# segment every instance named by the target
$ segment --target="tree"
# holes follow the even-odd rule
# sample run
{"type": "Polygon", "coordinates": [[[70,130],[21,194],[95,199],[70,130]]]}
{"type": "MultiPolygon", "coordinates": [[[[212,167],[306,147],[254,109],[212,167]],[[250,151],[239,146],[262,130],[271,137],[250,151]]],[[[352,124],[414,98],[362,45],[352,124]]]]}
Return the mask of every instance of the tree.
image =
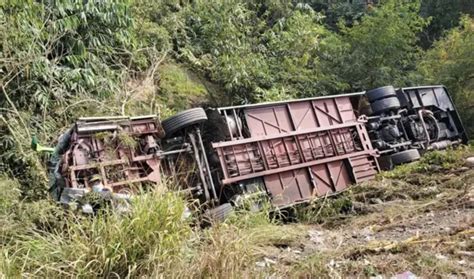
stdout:
{"type": "Polygon", "coordinates": [[[312,9],[309,5],[301,4],[292,5],[285,1],[269,1],[216,1],[211,4],[197,1],[188,12],[188,29],[189,45],[179,50],[183,58],[196,69],[203,72],[209,79],[224,88],[228,102],[244,103],[302,96],[315,96],[333,93],[345,86],[334,73],[324,68],[340,46],[332,33],[322,23],[323,16],[312,9]]]}
{"type": "Polygon", "coordinates": [[[318,96],[330,94],[346,88],[346,84],[340,81],[340,78],[332,71],[326,67],[331,60],[331,67],[333,59],[338,59],[332,55],[338,55],[337,50],[342,44],[334,33],[328,30],[322,23],[322,15],[308,8],[304,9],[299,8],[295,10],[292,14],[282,20],[272,28],[267,31],[265,36],[267,55],[274,81],[273,88],[285,88],[289,95],[301,97],[312,96],[318,96]]]}
{"type": "Polygon", "coordinates": [[[360,20],[366,13],[368,8],[372,5],[376,4],[380,1],[378,0],[314,0],[305,1],[310,5],[317,11],[323,12],[326,16],[325,23],[331,30],[338,30],[338,21],[343,20],[346,25],[351,26],[356,21],[360,20]]]}
{"type": "Polygon", "coordinates": [[[0,6],[0,74],[0,165],[4,166],[21,181],[27,191],[39,190],[44,193],[46,180],[38,156],[28,149],[32,134],[36,133],[41,140],[51,141],[57,137],[58,132],[81,112],[79,104],[89,108],[93,102],[95,113],[101,113],[97,106],[105,98],[117,92],[126,68],[134,68],[136,42],[132,32],[133,22],[130,14],[128,1],[32,1],[23,0],[19,1],[1,1],[0,6]],[[67,110],[72,106],[76,110],[67,110]]]}
{"type": "Polygon", "coordinates": [[[450,91],[465,126],[470,136],[474,135],[474,60],[473,56],[474,52],[474,19],[468,16],[461,17],[460,26],[450,31],[443,37],[434,43],[433,48],[428,51],[418,66],[418,72],[421,76],[424,82],[435,84],[444,84],[450,91]]]}
{"type": "Polygon", "coordinates": [[[345,63],[338,62],[343,68],[335,69],[343,79],[351,86],[352,90],[362,90],[390,84],[403,86],[410,83],[406,73],[415,69],[416,63],[421,51],[417,46],[418,34],[428,21],[419,16],[420,1],[405,1],[387,0],[383,5],[372,8],[372,11],[363,17],[360,22],[356,22],[352,27],[340,24],[342,40],[347,44],[348,48],[340,58],[345,63]]]}
{"type": "Polygon", "coordinates": [[[474,16],[474,2],[471,0],[425,0],[421,2],[420,15],[426,18],[431,18],[430,22],[420,34],[420,45],[425,49],[429,48],[437,40],[442,36],[445,31],[457,27],[460,21],[461,14],[466,14],[474,16]]]}

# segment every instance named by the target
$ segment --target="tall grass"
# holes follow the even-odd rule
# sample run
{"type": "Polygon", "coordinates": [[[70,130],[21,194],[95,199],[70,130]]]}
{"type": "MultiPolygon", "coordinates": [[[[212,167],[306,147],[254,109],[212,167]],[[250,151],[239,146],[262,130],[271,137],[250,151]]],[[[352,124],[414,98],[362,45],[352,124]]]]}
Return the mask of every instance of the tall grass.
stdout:
{"type": "Polygon", "coordinates": [[[439,151],[431,151],[424,154],[419,161],[412,163],[398,166],[393,170],[381,173],[381,176],[387,178],[402,178],[415,173],[429,173],[435,171],[446,171],[458,168],[465,164],[465,158],[474,155],[474,144],[467,145],[462,145],[454,149],[450,148],[439,151]]]}
{"type": "Polygon", "coordinates": [[[296,226],[282,226],[270,213],[270,208],[265,204],[261,211],[255,212],[248,211],[244,209],[238,210],[223,223],[214,223],[212,227],[195,232],[194,239],[188,247],[187,260],[182,266],[168,271],[167,276],[177,278],[260,278],[269,277],[268,270],[257,266],[257,262],[262,260],[268,247],[283,247],[294,245],[305,235],[305,231],[296,226]]]}
{"type": "MultiPolygon", "coordinates": [[[[41,278],[60,277],[139,277],[194,278],[199,277],[224,278],[266,277],[271,270],[256,265],[266,254],[270,247],[292,247],[307,235],[305,225],[280,226],[279,221],[271,216],[268,204],[263,204],[263,210],[256,212],[238,210],[225,223],[216,223],[204,229],[193,219],[182,219],[187,202],[180,196],[165,190],[151,192],[135,197],[130,213],[124,214],[106,210],[95,216],[86,216],[65,210],[49,200],[34,201],[21,199],[18,182],[0,174],[0,277],[37,277],[41,278]]],[[[425,171],[430,165],[443,164],[440,174],[447,168],[462,166],[465,157],[473,153],[469,149],[430,153],[419,162],[411,165],[410,169],[397,168],[399,179],[388,179],[384,173],[377,180],[359,186],[334,198],[320,199],[296,211],[296,219],[307,224],[335,222],[340,218],[356,214],[358,204],[371,204],[373,200],[390,200],[402,197],[413,199],[428,198],[438,193],[441,187],[458,187],[457,185],[437,184],[435,191],[426,177],[434,173],[425,171]],[[423,183],[414,187],[420,178],[423,183]],[[424,194],[424,189],[430,190],[424,194]]],[[[319,259],[315,257],[315,262],[308,266],[298,265],[291,268],[289,275],[298,275],[297,270],[302,269],[313,272],[322,272],[319,259]]]]}
{"type": "Polygon", "coordinates": [[[204,229],[193,219],[182,219],[186,203],[179,195],[169,192],[157,191],[138,196],[133,201],[132,211],[125,215],[110,211],[104,211],[95,216],[86,216],[62,209],[53,202],[46,200],[34,202],[20,200],[17,182],[0,176],[0,210],[1,232],[0,277],[37,277],[41,278],[60,277],[134,277],[147,276],[173,278],[220,277],[236,278],[257,276],[262,272],[255,264],[262,257],[265,246],[287,245],[299,237],[301,232],[293,228],[283,228],[270,216],[268,207],[258,212],[238,211],[224,223],[216,223],[204,229]]]}
{"type": "Polygon", "coordinates": [[[98,276],[111,277],[121,277],[146,274],[169,269],[169,264],[181,256],[184,245],[191,232],[189,221],[182,218],[186,203],[179,196],[169,193],[151,193],[135,197],[130,213],[125,215],[110,211],[104,211],[93,217],[78,215],[72,212],[66,212],[50,201],[31,203],[23,203],[13,196],[15,189],[6,189],[11,183],[2,183],[2,225],[8,224],[7,228],[2,226],[2,245],[1,272],[8,277],[20,275],[30,277],[94,277],[98,276]],[[11,204],[5,204],[6,199],[11,204]]]}

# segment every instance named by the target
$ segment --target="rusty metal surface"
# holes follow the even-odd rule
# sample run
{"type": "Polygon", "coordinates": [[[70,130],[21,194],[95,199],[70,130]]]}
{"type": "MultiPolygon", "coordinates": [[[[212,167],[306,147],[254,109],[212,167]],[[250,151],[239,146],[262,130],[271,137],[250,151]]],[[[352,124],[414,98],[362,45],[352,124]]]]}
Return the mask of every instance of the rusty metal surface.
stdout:
{"type": "MultiPolygon", "coordinates": [[[[374,159],[376,155],[364,125],[365,119],[356,117],[351,101],[351,94],[331,97],[295,101],[244,107],[243,112],[249,134],[248,138],[232,137],[230,141],[212,144],[218,153],[224,177],[222,183],[229,184],[256,177],[263,177],[267,190],[271,196],[273,204],[277,206],[289,205],[310,199],[314,197],[327,195],[343,190],[354,183],[372,178],[378,171],[378,165],[374,159]]],[[[236,115],[234,107],[222,111],[224,115],[236,115]]]]}
{"type": "Polygon", "coordinates": [[[91,180],[94,176],[99,178],[105,188],[116,193],[130,193],[134,184],[145,182],[159,182],[161,178],[160,169],[160,160],[162,153],[156,141],[164,135],[156,115],[136,118],[120,117],[82,118],[77,121],[73,130],[68,149],[62,156],[61,172],[65,180],[65,187],[91,189],[91,180]]]}

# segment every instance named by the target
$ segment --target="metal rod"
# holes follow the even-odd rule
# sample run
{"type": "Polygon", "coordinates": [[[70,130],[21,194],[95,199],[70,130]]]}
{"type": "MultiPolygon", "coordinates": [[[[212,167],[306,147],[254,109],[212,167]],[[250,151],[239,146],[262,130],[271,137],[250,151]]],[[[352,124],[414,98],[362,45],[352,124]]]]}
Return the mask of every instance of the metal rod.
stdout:
{"type": "Polygon", "coordinates": [[[252,173],[254,172],[254,168],[252,164],[250,153],[250,150],[249,152],[247,144],[244,144],[245,150],[247,155],[248,161],[250,165],[250,168],[252,173]]]}
{"type": "Polygon", "coordinates": [[[198,165],[198,167],[202,183],[203,183],[205,196],[206,200],[209,201],[210,199],[209,189],[208,188],[206,184],[207,184],[203,171],[202,164],[201,164],[199,156],[195,138],[194,139],[194,134],[191,133],[187,136],[189,136],[191,143],[193,147],[194,154],[196,162],[198,165]]]}
{"type": "Polygon", "coordinates": [[[299,131],[290,132],[286,133],[267,136],[261,136],[232,141],[228,141],[215,143],[212,143],[212,147],[216,148],[219,147],[224,147],[242,144],[245,143],[250,143],[267,140],[278,139],[285,137],[288,137],[298,135],[302,135],[325,131],[334,130],[342,128],[347,128],[357,126],[360,122],[351,122],[343,124],[335,125],[328,127],[311,129],[299,131]]]}
{"type": "Polygon", "coordinates": [[[196,131],[198,138],[199,144],[201,148],[203,155],[204,162],[206,169],[206,171],[208,175],[210,187],[213,195],[216,200],[218,199],[212,177],[211,172],[206,154],[205,155],[205,150],[201,135],[199,127],[198,129],[197,127],[196,131]]]}
{"type": "Polygon", "coordinates": [[[259,151],[261,159],[262,159],[263,165],[265,170],[267,170],[269,169],[269,165],[267,159],[267,157],[264,151],[264,149],[262,145],[262,142],[258,141],[260,142],[257,142],[258,151],[259,151]]]}
{"type": "Polygon", "coordinates": [[[423,114],[424,110],[420,110],[418,113],[420,120],[422,124],[422,126],[424,130],[425,134],[427,138],[426,144],[427,143],[428,145],[431,141],[429,133],[426,126],[425,122],[423,118],[423,114]]]}
{"type": "Polygon", "coordinates": [[[226,162],[225,161],[225,157],[223,148],[216,148],[216,149],[219,159],[222,171],[223,171],[224,179],[229,178],[229,173],[226,162]]]}
{"type": "Polygon", "coordinates": [[[241,123],[238,118],[236,113],[235,109],[232,109],[233,114],[235,122],[236,122],[236,124],[240,138],[243,138],[242,131],[241,132],[242,127],[240,125],[241,123]]]}
{"type": "Polygon", "coordinates": [[[369,120],[373,119],[377,119],[381,121],[387,120],[398,119],[402,117],[401,115],[397,114],[397,115],[381,117],[382,116],[368,116],[367,119],[369,120]]]}

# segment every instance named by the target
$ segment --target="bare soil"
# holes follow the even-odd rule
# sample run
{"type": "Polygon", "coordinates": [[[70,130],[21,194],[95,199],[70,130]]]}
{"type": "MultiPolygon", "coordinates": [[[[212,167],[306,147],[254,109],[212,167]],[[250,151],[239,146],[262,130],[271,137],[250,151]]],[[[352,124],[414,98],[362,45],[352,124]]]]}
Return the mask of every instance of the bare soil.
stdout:
{"type": "Polygon", "coordinates": [[[265,248],[262,257],[262,261],[257,263],[271,275],[306,278],[321,277],[367,277],[388,278],[408,271],[417,276],[427,278],[435,277],[474,278],[474,169],[462,168],[434,173],[416,174],[396,179],[380,179],[362,186],[353,197],[358,211],[341,215],[321,224],[282,224],[282,230],[286,226],[295,227],[302,232],[298,240],[287,245],[279,245],[265,248]],[[384,196],[374,197],[373,187],[390,187],[391,194],[387,196],[387,191],[380,191],[384,196]],[[361,195],[370,197],[359,203],[361,195]]]}

